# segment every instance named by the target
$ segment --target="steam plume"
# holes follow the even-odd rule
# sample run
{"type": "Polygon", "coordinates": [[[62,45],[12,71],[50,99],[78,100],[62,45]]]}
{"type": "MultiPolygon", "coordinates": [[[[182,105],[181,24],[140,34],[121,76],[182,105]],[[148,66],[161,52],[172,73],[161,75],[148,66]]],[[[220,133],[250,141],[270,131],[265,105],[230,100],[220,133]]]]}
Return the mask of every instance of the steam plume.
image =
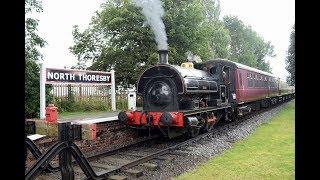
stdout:
{"type": "Polygon", "coordinates": [[[134,4],[137,6],[142,8],[142,14],[146,17],[147,21],[147,22],[151,27],[155,36],[155,40],[156,40],[158,46],[158,50],[167,50],[167,38],[165,28],[165,26],[161,18],[163,17],[164,13],[163,6],[162,8],[161,0],[133,0],[134,4]]]}
{"type": "Polygon", "coordinates": [[[195,55],[190,51],[188,51],[184,54],[187,56],[187,60],[190,62],[192,62],[201,63],[202,61],[203,60],[199,57],[201,56],[195,55]]]}

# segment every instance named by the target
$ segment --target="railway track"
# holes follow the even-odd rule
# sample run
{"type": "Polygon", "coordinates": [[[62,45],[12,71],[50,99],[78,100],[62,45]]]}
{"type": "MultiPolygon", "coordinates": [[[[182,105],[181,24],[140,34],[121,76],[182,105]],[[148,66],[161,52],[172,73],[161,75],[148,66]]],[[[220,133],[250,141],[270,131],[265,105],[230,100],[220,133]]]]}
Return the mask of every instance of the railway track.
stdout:
{"type": "MultiPolygon", "coordinates": [[[[201,139],[205,137],[210,135],[212,133],[208,133],[202,134],[194,138],[186,140],[182,138],[178,138],[173,140],[161,143],[157,143],[156,141],[151,142],[151,140],[138,143],[141,145],[136,144],[120,148],[105,152],[92,156],[86,158],[97,176],[104,174],[106,176],[96,177],[90,177],[89,175],[89,179],[126,179],[130,177],[137,178],[143,176],[143,170],[147,170],[151,171],[159,169],[159,164],[150,162],[151,160],[163,161],[166,163],[170,163],[177,156],[181,156],[186,155],[182,153],[174,152],[174,150],[180,149],[201,139]]],[[[88,177],[85,173],[86,169],[83,169],[74,162],[75,166],[74,165],[75,179],[87,179],[88,177]]],[[[59,179],[60,173],[58,172],[54,172],[47,174],[42,174],[35,179],[40,179],[55,178],[59,179]]],[[[156,138],[151,139],[155,140],[156,138]]]]}
{"type": "MultiPolygon", "coordinates": [[[[211,132],[201,134],[194,138],[190,139],[178,138],[172,139],[169,141],[159,141],[158,136],[151,137],[134,144],[111,150],[110,151],[100,152],[94,155],[88,156],[84,159],[88,160],[88,163],[92,170],[88,170],[86,166],[80,166],[75,160],[73,161],[74,167],[74,179],[134,179],[143,176],[145,171],[155,171],[160,168],[159,164],[165,165],[172,162],[177,157],[187,155],[179,151],[201,140],[214,135],[215,130],[222,129],[222,131],[226,131],[231,127],[248,119],[249,119],[271,109],[267,108],[243,117],[228,123],[220,122],[215,126],[211,132]]],[[[52,172],[50,173],[43,173],[35,179],[61,179],[61,172],[52,172]]],[[[274,108],[280,105],[278,105],[271,107],[274,108]]]]}

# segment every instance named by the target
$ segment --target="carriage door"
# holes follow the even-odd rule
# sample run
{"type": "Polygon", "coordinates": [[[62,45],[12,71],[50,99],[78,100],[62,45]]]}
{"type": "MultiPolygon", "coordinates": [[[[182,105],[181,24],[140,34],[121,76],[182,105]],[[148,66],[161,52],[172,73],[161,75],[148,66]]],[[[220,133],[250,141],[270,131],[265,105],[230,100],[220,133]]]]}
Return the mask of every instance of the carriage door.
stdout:
{"type": "Polygon", "coordinates": [[[229,67],[225,66],[223,66],[222,70],[223,80],[225,85],[222,85],[220,86],[221,98],[222,103],[228,103],[229,95],[229,91],[230,87],[229,89],[230,82],[229,73],[230,75],[229,71],[229,67]]]}

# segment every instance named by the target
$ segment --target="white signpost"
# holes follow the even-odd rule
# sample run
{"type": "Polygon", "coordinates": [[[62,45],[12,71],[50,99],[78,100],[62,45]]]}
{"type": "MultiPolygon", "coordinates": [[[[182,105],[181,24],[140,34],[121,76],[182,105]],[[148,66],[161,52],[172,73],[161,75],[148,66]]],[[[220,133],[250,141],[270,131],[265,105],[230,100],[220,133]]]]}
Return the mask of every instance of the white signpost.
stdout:
{"type": "Polygon", "coordinates": [[[45,117],[45,88],[46,75],[45,70],[45,65],[42,61],[40,64],[40,119],[44,119],[45,117]]]}
{"type": "Polygon", "coordinates": [[[115,83],[115,75],[114,77],[115,71],[113,70],[109,71],[111,72],[93,71],[78,70],[70,69],[45,68],[45,67],[44,63],[40,63],[40,119],[44,119],[45,117],[45,84],[65,83],[70,84],[90,84],[111,85],[111,94],[112,110],[116,112],[115,83]]]}

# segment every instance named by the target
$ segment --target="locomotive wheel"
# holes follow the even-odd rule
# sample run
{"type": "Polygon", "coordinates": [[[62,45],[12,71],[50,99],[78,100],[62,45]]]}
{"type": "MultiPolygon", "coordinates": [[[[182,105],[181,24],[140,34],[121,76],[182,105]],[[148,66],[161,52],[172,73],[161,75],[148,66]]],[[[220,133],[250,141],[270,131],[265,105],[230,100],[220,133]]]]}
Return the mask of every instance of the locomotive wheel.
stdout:
{"type": "Polygon", "coordinates": [[[206,131],[208,132],[212,130],[214,126],[215,122],[207,122],[205,128],[206,131]]]}
{"type": "Polygon", "coordinates": [[[205,122],[201,128],[201,132],[203,133],[211,131],[213,129],[214,125],[216,122],[217,121],[208,122],[208,119],[206,119],[203,117],[201,117],[203,122],[205,122]]]}
{"type": "Polygon", "coordinates": [[[189,136],[193,138],[197,136],[198,136],[199,132],[200,132],[200,128],[193,128],[189,129],[188,133],[189,131],[189,136]]]}

